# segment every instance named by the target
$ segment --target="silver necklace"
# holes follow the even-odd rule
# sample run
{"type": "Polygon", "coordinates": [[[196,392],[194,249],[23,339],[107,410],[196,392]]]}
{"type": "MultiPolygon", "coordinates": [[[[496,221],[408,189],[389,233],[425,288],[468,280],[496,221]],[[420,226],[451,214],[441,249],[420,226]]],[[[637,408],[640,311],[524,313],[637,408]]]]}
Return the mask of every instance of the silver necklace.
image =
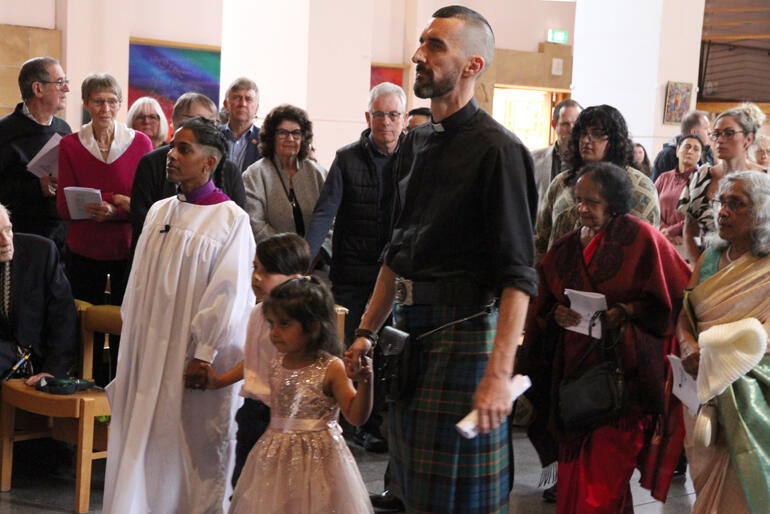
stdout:
{"type": "Polygon", "coordinates": [[[732,263],[734,260],[735,259],[730,256],[730,253],[733,247],[734,246],[730,245],[725,253],[726,258],[728,262],[728,263],[732,263]]]}

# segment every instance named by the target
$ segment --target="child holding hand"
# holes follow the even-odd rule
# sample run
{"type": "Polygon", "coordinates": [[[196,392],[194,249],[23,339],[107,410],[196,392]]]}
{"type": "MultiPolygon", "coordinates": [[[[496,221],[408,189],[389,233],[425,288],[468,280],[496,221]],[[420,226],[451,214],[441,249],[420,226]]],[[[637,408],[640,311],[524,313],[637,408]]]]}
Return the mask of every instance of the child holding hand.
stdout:
{"type": "Polygon", "coordinates": [[[326,287],[313,278],[295,278],[275,287],[263,304],[264,315],[270,328],[270,340],[278,352],[271,363],[269,377],[271,416],[269,427],[250,453],[233,495],[230,513],[268,512],[273,513],[360,513],[373,511],[365,486],[353,457],[344,440],[337,421],[340,411],[354,425],[364,424],[370,413],[373,399],[371,360],[367,358],[360,371],[349,377],[341,360],[342,346],[336,335],[336,317],[332,295],[326,287]],[[357,381],[357,389],[350,380],[357,381]]]}
{"type": "MultiPolygon", "coordinates": [[[[275,348],[269,339],[269,328],[263,314],[262,303],[258,303],[251,312],[248,322],[246,340],[244,348],[244,360],[222,375],[216,376],[211,366],[206,366],[208,374],[207,388],[214,389],[225,387],[245,379],[241,394],[245,399],[235,418],[238,426],[236,437],[235,463],[231,482],[234,488],[247,457],[252,448],[265,431],[270,421],[270,391],[268,383],[270,364],[276,352],[275,348]]],[[[294,233],[282,233],[270,237],[262,241],[257,245],[252,276],[252,287],[258,302],[262,302],[276,286],[291,278],[300,276],[308,269],[310,260],[308,245],[303,238],[294,233]]]]}

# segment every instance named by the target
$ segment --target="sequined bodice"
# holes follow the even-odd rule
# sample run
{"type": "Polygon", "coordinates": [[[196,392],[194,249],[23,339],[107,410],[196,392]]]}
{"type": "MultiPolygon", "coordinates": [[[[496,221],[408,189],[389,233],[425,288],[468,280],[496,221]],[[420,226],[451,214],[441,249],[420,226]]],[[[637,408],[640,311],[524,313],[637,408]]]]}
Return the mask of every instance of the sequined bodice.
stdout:
{"type": "Polygon", "coordinates": [[[332,426],[336,424],[339,414],[339,409],[334,398],[326,395],[323,391],[323,384],[327,368],[336,357],[324,352],[313,364],[299,369],[292,370],[284,368],[282,364],[284,354],[278,353],[271,364],[270,382],[271,392],[271,418],[283,418],[315,420],[323,420],[325,425],[332,426]]]}

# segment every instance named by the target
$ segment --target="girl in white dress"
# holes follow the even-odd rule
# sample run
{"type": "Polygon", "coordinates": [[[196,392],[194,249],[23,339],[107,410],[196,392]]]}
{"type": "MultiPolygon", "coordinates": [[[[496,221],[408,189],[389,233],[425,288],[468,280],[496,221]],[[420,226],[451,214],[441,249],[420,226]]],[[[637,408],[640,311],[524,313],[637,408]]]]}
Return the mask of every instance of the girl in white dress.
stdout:
{"type": "Polygon", "coordinates": [[[263,305],[263,310],[270,328],[270,338],[278,352],[271,364],[270,377],[271,418],[269,427],[250,453],[232,498],[230,513],[354,513],[373,512],[366,488],[337,422],[340,410],[349,422],[355,425],[363,424],[369,416],[372,405],[372,367],[369,359],[356,375],[348,376],[341,358],[342,347],[336,336],[334,303],[330,291],[315,279],[298,278],[289,280],[273,289],[263,305]],[[351,379],[357,381],[357,388],[352,385],[351,379]]]}

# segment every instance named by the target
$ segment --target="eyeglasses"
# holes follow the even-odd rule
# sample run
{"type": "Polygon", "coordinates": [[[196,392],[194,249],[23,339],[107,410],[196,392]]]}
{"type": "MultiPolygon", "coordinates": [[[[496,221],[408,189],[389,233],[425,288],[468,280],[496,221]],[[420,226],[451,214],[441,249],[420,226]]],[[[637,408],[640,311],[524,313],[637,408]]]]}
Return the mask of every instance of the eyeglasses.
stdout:
{"type": "Polygon", "coordinates": [[[379,111],[375,111],[370,114],[374,119],[383,120],[387,116],[391,121],[396,122],[399,118],[403,116],[403,112],[392,111],[388,112],[379,111]]]}
{"type": "Polygon", "coordinates": [[[302,131],[298,129],[290,131],[283,129],[276,129],[276,136],[279,138],[287,138],[291,136],[295,139],[302,139],[302,131]]]}
{"type": "Polygon", "coordinates": [[[599,129],[593,129],[585,131],[581,134],[580,139],[587,137],[589,141],[602,140],[608,137],[606,131],[599,129]]]}
{"type": "Polygon", "coordinates": [[[69,80],[69,79],[64,78],[60,78],[55,81],[42,81],[44,80],[39,81],[39,82],[47,84],[56,84],[56,87],[60,89],[64,88],[65,86],[69,86],[70,81],[69,80]]]}
{"type": "Polygon", "coordinates": [[[110,108],[116,108],[120,103],[120,101],[116,99],[110,99],[96,98],[89,101],[96,107],[100,108],[106,104],[110,108]]]}
{"type": "Polygon", "coordinates": [[[711,201],[711,205],[714,212],[719,212],[724,205],[730,211],[734,213],[741,209],[741,208],[746,207],[746,203],[740,200],[735,199],[721,200],[717,199],[711,201]]]}
{"type": "Polygon", "coordinates": [[[149,121],[158,121],[160,120],[160,116],[156,114],[140,114],[135,117],[136,122],[137,121],[142,121],[140,122],[149,121]]]}
{"type": "Polygon", "coordinates": [[[713,141],[717,141],[720,137],[724,136],[725,140],[731,140],[737,133],[741,133],[745,134],[746,132],[743,130],[736,131],[731,129],[726,129],[722,131],[718,130],[713,131],[710,136],[713,141]]]}

